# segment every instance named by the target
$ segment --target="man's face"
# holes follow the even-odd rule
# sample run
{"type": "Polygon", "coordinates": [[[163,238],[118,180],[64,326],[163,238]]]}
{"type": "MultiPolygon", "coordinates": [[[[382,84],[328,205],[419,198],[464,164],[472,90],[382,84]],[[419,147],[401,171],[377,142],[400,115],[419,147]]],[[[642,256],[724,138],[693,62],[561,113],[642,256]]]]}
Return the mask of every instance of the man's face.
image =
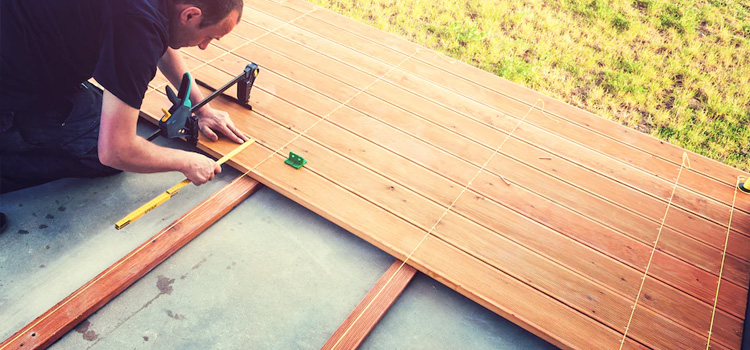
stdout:
{"type": "Polygon", "coordinates": [[[197,46],[204,51],[211,41],[219,39],[230,32],[238,22],[238,11],[233,11],[225,18],[221,21],[212,25],[200,28],[200,22],[201,18],[200,9],[197,12],[182,14],[170,34],[170,47],[177,49],[181,47],[186,47],[197,46]]]}

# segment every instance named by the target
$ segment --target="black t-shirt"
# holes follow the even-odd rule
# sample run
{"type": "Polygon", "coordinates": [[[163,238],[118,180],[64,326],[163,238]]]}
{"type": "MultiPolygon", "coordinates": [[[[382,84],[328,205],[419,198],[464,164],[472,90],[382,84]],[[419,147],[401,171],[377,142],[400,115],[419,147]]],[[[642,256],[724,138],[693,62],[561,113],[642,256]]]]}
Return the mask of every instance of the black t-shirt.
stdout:
{"type": "Polygon", "coordinates": [[[0,104],[11,105],[10,109],[21,108],[72,92],[83,82],[93,77],[106,89],[130,106],[139,109],[148,84],[156,73],[157,63],[168,47],[168,22],[166,0],[0,0],[0,104]]]}

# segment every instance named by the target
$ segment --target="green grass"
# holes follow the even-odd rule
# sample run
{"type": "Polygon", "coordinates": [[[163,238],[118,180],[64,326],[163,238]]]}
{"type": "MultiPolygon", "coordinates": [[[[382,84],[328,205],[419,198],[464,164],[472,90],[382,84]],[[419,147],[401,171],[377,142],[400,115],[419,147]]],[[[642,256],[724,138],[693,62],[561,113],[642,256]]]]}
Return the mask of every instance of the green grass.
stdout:
{"type": "Polygon", "coordinates": [[[747,1],[711,0],[707,1],[663,0],[610,1],[596,0],[526,1],[392,0],[312,0],[314,3],[407,39],[581,108],[743,170],[750,171],[750,5],[747,1]]]}

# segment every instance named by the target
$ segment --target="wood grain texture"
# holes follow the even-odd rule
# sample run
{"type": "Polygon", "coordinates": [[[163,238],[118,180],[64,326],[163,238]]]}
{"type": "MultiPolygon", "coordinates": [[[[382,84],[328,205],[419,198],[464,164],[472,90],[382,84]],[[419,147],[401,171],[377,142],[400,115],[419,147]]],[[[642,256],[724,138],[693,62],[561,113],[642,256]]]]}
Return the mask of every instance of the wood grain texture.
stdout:
{"type": "Polygon", "coordinates": [[[0,349],[5,350],[43,349],[49,346],[154,268],[261,187],[260,183],[246,176],[241,176],[236,179],[173,223],[101,273],[0,344],[0,349]]]}
{"type": "Polygon", "coordinates": [[[400,260],[396,260],[386,271],[383,275],[322,347],[322,349],[356,349],[369,334],[401,294],[416,273],[416,269],[408,265],[404,264],[400,260]]]}
{"type": "MultiPolygon", "coordinates": [[[[191,60],[211,62],[193,71],[194,75],[218,87],[252,60],[263,68],[251,97],[253,113],[220,101],[214,106],[228,111],[239,128],[258,140],[259,149],[234,159],[234,165],[276,190],[402,260],[417,248],[408,263],[452,288],[562,348],[617,348],[630,315],[683,158],[678,149],[568,106],[376,30],[300,1],[246,0],[245,18],[231,36],[232,45],[221,42],[212,50],[184,50],[191,60]],[[289,150],[304,156],[310,162],[298,172],[282,163],[289,150]],[[531,108],[538,98],[545,100],[545,109],[531,108]],[[516,128],[522,116],[531,110],[525,121],[516,128]]],[[[705,346],[728,224],[731,176],[741,172],[691,153],[692,169],[685,169],[677,186],[624,347],[691,348],[705,346]]],[[[732,225],[712,338],[712,348],[739,347],[750,268],[750,228],[746,207],[737,207],[732,225]]],[[[155,116],[167,102],[162,92],[149,92],[143,110],[155,116]]],[[[231,149],[227,142],[200,142],[199,147],[218,156],[231,149]]]]}
{"type": "MultiPolygon", "coordinates": [[[[490,154],[491,148],[479,149],[466,144],[463,136],[471,136],[474,129],[482,128],[478,123],[473,130],[466,129],[465,122],[457,121],[448,121],[442,116],[449,114],[450,110],[433,110],[428,100],[421,104],[418,96],[408,96],[409,92],[392,85],[387,85],[392,93],[383,95],[382,84],[377,83],[368,89],[368,94],[362,94],[351,101],[349,105],[360,111],[374,115],[387,125],[398,124],[399,131],[408,133],[450,153],[469,160],[477,166],[484,159],[482,154],[490,154]],[[448,122],[451,128],[462,131],[454,135],[436,132],[439,128],[430,126],[424,122],[414,122],[414,118],[397,109],[382,103],[371,109],[371,93],[385,101],[396,104],[405,109],[411,109],[416,117],[421,114],[427,118],[439,117],[439,120],[433,120],[436,126],[448,122]],[[413,130],[419,130],[415,135],[413,130]]],[[[557,161],[539,165],[557,164],[556,168],[544,169],[552,176],[567,183],[582,186],[578,189],[570,188],[571,191],[584,190],[595,196],[602,196],[636,215],[630,219],[627,212],[622,215],[609,215],[593,218],[604,222],[613,218],[621,221],[615,224],[631,223],[625,229],[625,234],[637,234],[641,231],[646,231],[652,236],[661,219],[666,202],[635,191],[614,180],[598,177],[591,170],[581,169],[576,173],[577,164],[561,164],[557,161]],[[645,219],[650,220],[644,224],[637,222],[645,219]],[[597,190],[604,187],[609,189],[604,192],[597,190]],[[558,174],[570,174],[563,177],[558,174]]],[[[279,71],[292,71],[291,75],[304,77],[296,81],[304,83],[317,78],[313,75],[321,73],[314,72],[289,59],[269,52],[272,48],[276,53],[286,48],[286,57],[305,57],[301,62],[310,66],[314,63],[320,64],[318,70],[347,82],[351,80],[346,78],[357,76],[352,69],[330,58],[326,62],[320,53],[312,52],[308,49],[300,49],[300,45],[289,45],[289,41],[282,41],[281,45],[268,43],[265,47],[247,46],[236,51],[240,54],[267,59],[271,64],[269,68],[279,71]]],[[[686,254],[718,254],[725,238],[722,226],[691,216],[683,210],[678,209],[668,217],[669,223],[700,245],[691,246],[692,251],[686,254]],[[712,244],[716,249],[697,252],[701,243],[712,244]]],[[[537,159],[540,153],[545,154],[549,152],[534,151],[532,146],[522,153],[506,151],[502,154],[517,158],[521,157],[537,159]]],[[[367,117],[352,123],[360,124],[369,123],[364,128],[375,134],[387,136],[392,134],[376,132],[378,125],[370,123],[367,117]]],[[[717,271],[718,267],[705,261],[713,259],[699,256],[687,258],[702,262],[701,268],[717,271]]],[[[750,249],[744,250],[734,244],[729,253],[740,254],[744,257],[750,256],[750,249]]],[[[404,156],[414,159],[421,159],[414,153],[425,155],[425,151],[418,151],[413,148],[422,145],[413,143],[415,147],[408,147],[413,152],[404,156]]],[[[319,48],[328,54],[337,54],[336,47],[321,44],[319,48]]],[[[330,82],[323,87],[316,90],[330,96],[334,95],[335,91],[329,92],[325,89],[340,83],[330,82]]],[[[500,132],[487,137],[486,145],[504,137],[500,132]]],[[[679,246],[672,244],[667,247],[669,252],[679,257],[683,253],[672,249],[679,249],[679,246]]],[[[253,14],[254,23],[263,23],[263,14],[253,14]]],[[[505,148],[514,147],[518,150],[519,144],[512,139],[505,148]]],[[[557,190],[550,194],[566,197],[566,193],[557,190]]],[[[265,37],[258,40],[259,44],[270,40],[270,37],[265,37]]],[[[301,34],[294,30],[291,38],[298,38],[301,34]]],[[[595,200],[581,201],[596,206],[595,200]]],[[[278,27],[280,23],[272,22],[268,27],[278,27]]],[[[598,216],[609,211],[597,210],[598,216]]],[[[284,27],[278,32],[292,32],[284,27]]],[[[640,237],[644,242],[652,240],[647,237],[640,237]]],[[[741,236],[740,241],[746,241],[747,237],[741,236]]],[[[311,38],[304,38],[305,43],[310,42],[311,38]]],[[[745,285],[740,277],[738,283],[745,285]]],[[[351,58],[342,54],[342,58],[351,58]]],[[[351,120],[351,116],[347,115],[347,120],[351,120]]],[[[496,169],[493,164],[489,168],[496,169]]],[[[526,144],[520,143],[521,148],[526,144]]],[[[594,215],[590,211],[587,215],[594,215]]],[[[455,168],[461,168],[458,164],[455,168]]]]}

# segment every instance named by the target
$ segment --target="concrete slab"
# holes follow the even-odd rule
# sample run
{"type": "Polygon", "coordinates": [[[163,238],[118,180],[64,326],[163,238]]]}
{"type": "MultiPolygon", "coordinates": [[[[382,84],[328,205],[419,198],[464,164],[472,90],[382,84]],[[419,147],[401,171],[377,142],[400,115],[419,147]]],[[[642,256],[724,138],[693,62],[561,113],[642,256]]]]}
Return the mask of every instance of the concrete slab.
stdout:
{"type": "MultiPolygon", "coordinates": [[[[121,231],[114,230],[114,222],[184,178],[179,172],[147,175],[127,173],[99,179],[64,179],[33,188],[2,195],[0,199],[0,210],[9,217],[9,225],[4,234],[0,235],[0,338],[4,339],[82,285],[181,215],[237,176],[239,172],[227,167],[214,181],[199,188],[188,186],[176,197],[121,231]]],[[[158,138],[157,143],[174,147],[185,147],[181,143],[158,138]]],[[[147,125],[139,125],[139,133],[146,134],[154,128],[147,125]]]]}
{"type": "MultiPolygon", "coordinates": [[[[319,348],[391,264],[393,258],[355,236],[271,190],[263,188],[51,347],[55,349],[234,349],[255,348],[260,349],[319,348]]],[[[226,166],[221,176],[200,188],[188,187],[176,197],[119,232],[112,225],[126,213],[182,179],[180,174],[122,174],[102,179],[67,179],[0,197],[0,209],[11,217],[10,227],[0,237],[0,336],[3,340],[238,175],[226,166]]],[[[424,275],[418,275],[362,347],[368,349],[394,348],[425,349],[469,348],[484,349],[542,349],[554,347],[424,275]]],[[[152,128],[141,124],[141,134],[152,128]]],[[[172,146],[185,147],[161,139],[172,146]]]]}

